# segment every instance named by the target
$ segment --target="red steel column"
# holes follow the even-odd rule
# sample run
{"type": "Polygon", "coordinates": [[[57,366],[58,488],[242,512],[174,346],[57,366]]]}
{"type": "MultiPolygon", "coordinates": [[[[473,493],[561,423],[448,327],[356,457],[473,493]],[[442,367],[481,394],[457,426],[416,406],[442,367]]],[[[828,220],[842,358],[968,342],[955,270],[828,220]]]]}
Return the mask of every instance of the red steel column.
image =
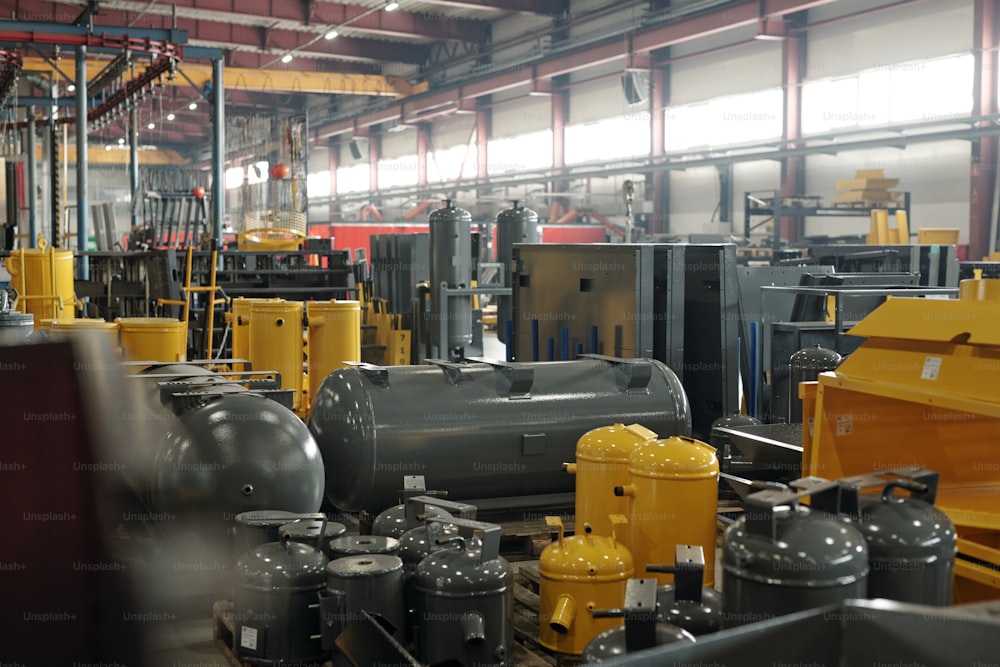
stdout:
{"type": "MultiPolygon", "coordinates": [[[[569,112],[569,90],[559,84],[564,77],[558,77],[553,82],[553,91],[551,97],[551,124],[553,136],[553,145],[552,163],[555,173],[561,173],[565,165],[565,130],[569,112]]],[[[552,186],[552,193],[566,192],[568,184],[564,181],[553,181],[552,186]]],[[[562,199],[553,199],[550,207],[554,209],[560,204],[566,204],[562,199]]],[[[550,215],[550,222],[554,222],[557,217],[550,215]]]]}
{"type": "MultiPolygon", "coordinates": [[[[795,33],[795,36],[787,36],[782,43],[783,128],[783,140],[792,141],[801,138],[801,85],[803,80],[806,44],[805,33],[795,33]]],[[[805,157],[783,157],[781,164],[781,196],[793,196],[805,194],[805,157]]],[[[783,217],[778,223],[782,240],[796,241],[803,232],[803,220],[791,217],[783,217]]],[[[789,21],[790,25],[801,21],[789,21]]]]}
{"type": "MultiPolygon", "coordinates": [[[[485,180],[488,176],[488,156],[487,145],[491,134],[490,121],[490,110],[484,106],[480,106],[476,111],[476,134],[477,156],[477,168],[476,172],[478,180],[485,180]]],[[[489,192],[485,187],[477,190],[478,196],[485,196],[489,192]]]]}
{"type": "Polygon", "coordinates": [[[430,123],[420,123],[416,125],[417,137],[417,186],[426,186],[428,181],[427,178],[427,164],[430,128],[430,123]]]}
{"type": "MultiPolygon", "coordinates": [[[[969,250],[968,259],[976,262],[988,254],[994,246],[990,237],[993,205],[995,193],[1000,140],[996,137],[983,137],[972,142],[971,149],[969,250]]],[[[997,50],[999,32],[997,22],[1000,11],[997,0],[975,0],[974,11],[974,56],[975,66],[973,115],[989,115],[997,113],[997,70],[999,62],[997,50]]],[[[991,126],[992,122],[986,121],[982,126],[991,126]]]]}
{"type": "MultiPolygon", "coordinates": [[[[664,156],[666,133],[670,131],[665,116],[665,111],[669,104],[669,64],[658,65],[654,62],[650,77],[651,85],[649,106],[651,129],[651,154],[654,158],[664,156]]],[[[670,189],[670,171],[665,168],[657,168],[652,173],[652,197],[654,209],[648,230],[650,234],[660,234],[669,232],[670,189]]]]}
{"type": "Polygon", "coordinates": [[[331,138],[328,143],[328,163],[330,183],[329,209],[330,219],[333,220],[335,213],[339,215],[339,206],[337,203],[337,171],[339,164],[339,160],[340,142],[339,138],[331,138]]]}
{"type": "Polygon", "coordinates": [[[369,193],[378,193],[378,163],[380,156],[380,152],[381,134],[373,131],[369,134],[369,160],[370,178],[369,193]]]}

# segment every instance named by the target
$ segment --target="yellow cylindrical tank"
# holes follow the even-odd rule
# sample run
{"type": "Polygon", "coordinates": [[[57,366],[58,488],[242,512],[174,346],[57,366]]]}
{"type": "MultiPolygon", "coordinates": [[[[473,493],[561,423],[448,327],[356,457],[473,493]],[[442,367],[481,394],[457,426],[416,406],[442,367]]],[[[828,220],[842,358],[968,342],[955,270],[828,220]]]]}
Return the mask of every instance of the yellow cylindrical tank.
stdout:
{"type": "Polygon", "coordinates": [[[74,302],[74,288],[73,255],[71,250],[49,248],[43,239],[38,248],[18,249],[5,259],[6,268],[11,275],[11,285],[19,291],[18,305],[20,310],[34,315],[37,329],[42,319],[71,319],[75,317],[74,302]]]}
{"type": "Polygon", "coordinates": [[[325,377],[332,371],[345,366],[347,362],[361,362],[361,309],[359,301],[343,301],[331,300],[320,302],[308,302],[306,308],[308,324],[308,345],[309,395],[315,396],[325,377]]]}
{"type": "Polygon", "coordinates": [[[254,300],[250,305],[249,322],[249,358],[254,371],[276,371],[281,374],[281,389],[291,389],[293,393],[292,411],[298,411],[302,402],[303,376],[303,306],[302,302],[254,300]]]}
{"type": "MultiPolygon", "coordinates": [[[[629,483],[614,489],[615,495],[629,497],[628,525],[629,543],[639,574],[645,575],[645,566],[649,564],[674,565],[675,544],[701,545],[705,554],[704,585],[714,585],[719,464],[715,448],[691,437],[675,436],[669,438],[647,442],[633,451],[629,463],[629,483]]],[[[674,576],[660,573],[656,575],[660,585],[671,583],[674,576]]]]}
{"type": "Polygon", "coordinates": [[[117,322],[107,322],[102,319],[72,318],[60,318],[51,321],[51,335],[58,335],[64,334],[73,335],[81,333],[100,332],[106,334],[113,349],[117,349],[119,345],[119,328],[117,322]]]}
{"type": "Polygon", "coordinates": [[[982,269],[974,269],[974,278],[960,281],[959,290],[960,288],[959,296],[960,300],[984,301],[1000,301],[1000,279],[982,279],[982,269]]]}
{"type": "Polygon", "coordinates": [[[251,304],[256,302],[265,303],[279,303],[283,300],[276,298],[252,298],[238,297],[231,300],[231,311],[228,316],[231,324],[231,340],[232,358],[250,360],[250,328],[250,314],[251,304]]]}
{"type": "MultiPolygon", "coordinates": [[[[626,426],[620,423],[609,426],[600,427],[587,432],[578,440],[576,448],[576,463],[565,464],[565,469],[576,476],[575,519],[577,525],[590,524],[597,535],[610,535],[612,530],[608,514],[627,514],[629,502],[627,498],[614,496],[614,487],[627,485],[629,479],[628,468],[630,456],[638,446],[659,437],[656,433],[638,424],[626,426]]],[[[622,540],[627,545],[627,531],[622,540]]]]}
{"type": "MultiPolygon", "coordinates": [[[[560,517],[546,517],[546,524],[557,529],[558,539],[543,550],[539,562],[540,584],[539,615],[539,642],[548,649],[567,654],[580,655],[588,643],[600,632],[622,625],[622,618],[592,618],[590,610],[620,607],[628,580],[634,573],[633,559],[628,549],[616,539],[614,530],[609,536],[594,535],[589,525],[576,524],[583,527],[582,533],[571,537],[564,537],[564,527],[560,517]]],[[[608,521],[620,532],[627,520],[623,515],[612,515],[608,521]]]]}
{"type": "Polygon", "coordinates": [[[185,322],[170,318],[152,318],[136,317],[134,318],[120,318],[116,320],[119,326],[123,353],[129,361],[145,361],[168,362],[186,361],[187,341],[185,322]]]}

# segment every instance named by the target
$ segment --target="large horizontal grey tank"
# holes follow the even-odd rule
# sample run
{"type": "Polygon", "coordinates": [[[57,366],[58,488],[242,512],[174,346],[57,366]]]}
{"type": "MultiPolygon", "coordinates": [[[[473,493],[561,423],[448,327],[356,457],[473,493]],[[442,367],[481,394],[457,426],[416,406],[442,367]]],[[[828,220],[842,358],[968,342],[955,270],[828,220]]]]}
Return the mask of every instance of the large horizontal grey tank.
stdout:
{"type": "Polygon", "coordinates": [[[519,506],[511,498],[574,492],[574,477],[563,472],[562,463],[573,460],[577,439],[589,430],[615,423],[640,423],[664,437],[690,434],[691,422],[687,398],[675,374],[660,361],[593,356],[569,362],[452,364],[440,362],[419,366],[382,367],[366,365],[338,370],[326,377],[314,401],[310,424],[326,465],[326,497],[342,510],[376,513],[397,503],[400,474],[432,474],[438,488],[448,489],[450,500],[506,499],[510,506],[519,506]]]}

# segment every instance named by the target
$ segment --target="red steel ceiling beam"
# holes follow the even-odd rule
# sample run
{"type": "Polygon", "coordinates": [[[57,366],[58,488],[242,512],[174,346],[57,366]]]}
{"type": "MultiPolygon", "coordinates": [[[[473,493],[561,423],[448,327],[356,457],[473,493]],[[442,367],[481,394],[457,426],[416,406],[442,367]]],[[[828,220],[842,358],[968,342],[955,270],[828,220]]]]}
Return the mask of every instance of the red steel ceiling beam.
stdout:
{"type": "MultiPolygon", "coordinates": [[[[316,31],[305,32],[297,30],[263,28],[259,26],[229,23],[222,19],[218,21],[179,18],[176,28],[187,31],[188,42],[193,46],[210,46],[227,50],[270,51],[268,62],[285,51],[290,51],[316,37],[316,31]]],[[[385,41],[348,37],[339,37],[334,40],[321,40],[298,51],[304,59],[327,58],[366,63],[398,62],[410,64],[423,64],[429,59],[430,47],[422,44],[389,43],[385,41]]],[[[170,55],[172,45],[150,41],[93,35],[46,35],[29,30],[30,23],[25,22],[26,30],[0,32],[0,41],[15,42],[29,42],[70,46],[103,46],[170,55]]],[[[127,26],[135,22],[136,30],[150,28],[163,29],[171,27],[171,20],[166,17],[158,17],[141,25],[136,21],[137,12],[104,9],[101,13],[101,22],[107,25],[127,26]]],[[[17,15],[22,16],[30,15],[55,16],[60,4],[48,2],[19,2],[17,15]]],[[[303,70],[301,63],[296,69],[303,70]]]]}
{"type": "Polygon", "coordinates": [[[555,18],[562,15],[563,7],[561,0],[424,0],[425,4],[472,10],[491,10],[501,12],[511,12],[551,16],[555,18]]]}
{"type": "MultiPolygon", "coordinates": [[[[488,38],[489,25],[485,21],[425,12],[419,13],[408,12],[403,9],[392,12],[379,11],[362,16],[369,9],[363,6],[329,2],[290,2],[286,0],[173,0],[168,4],[151,4],[145,0],[106,0],[98,16],[106,16],[111,10],[120,10],[141,16],[133,25],[155,27],[159,19],[170,17],[175,6],[178,18],[193,19],[291,29],[300,28],[313,34],[325,32],[327,28],[349,22],[349,30],[390,37],[420,38],[430,41],[455,41],[479,44],[488,38]]],[[[58,4],[70,4],[60,0],[58,4]]]]}
{"type": "Polygon", "coordinates": [[[566,52],[543,60],[530,67],[516,68],[454,87],[437,90],[405,100],[400,104],[347,121],[340,121],[317,129],[316,137],[323,138],[346,132],[356,126],[367,127],[390,120],[419,118],[423,114],[461,99],[471,99],[528,84],[537,78],[548,79],[623,58],[630,54],[641,54],[749,24],[755,24],[763,16],[777,17],[830,3],[836,0],[748,0],[650,27],[631,33],[624,41],[618,35],[603,42],[566,52]]]}

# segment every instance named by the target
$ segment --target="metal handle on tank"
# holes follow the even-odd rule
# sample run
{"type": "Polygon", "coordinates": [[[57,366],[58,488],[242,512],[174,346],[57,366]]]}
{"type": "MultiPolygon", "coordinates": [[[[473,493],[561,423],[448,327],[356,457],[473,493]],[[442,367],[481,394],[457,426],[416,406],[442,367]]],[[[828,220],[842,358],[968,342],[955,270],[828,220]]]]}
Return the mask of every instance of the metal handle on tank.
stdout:
{"type": "Polygon", "coordinates": [[[477,531],[481,532],[482,547],[479,553],[479,562],[482,563],[499,558],[499,552],[501,536],[501,526],[494,524],[466,519],[433,517],[429,517],[426,523],[445,523],[453,525],[458,529],[459,535],[448,538],[444,541],[456,541],[456,537],[461,538],[463,545],[466,539],[472,538],[477,531]]]}
{"type": "Polygon", "coordinates": [[[649,573],[665,573],[674,575],[674,599],[678,601],[691,601],[700,603],[702,599],[702,585],[704,569],[704,551],[701,545],[682,545],[678,544],[675,548],[675,565],[647,565],[645,570],[649,573]]]}
{"type": "MultiPolygon", "coordinates": [[[[475,519],[477,509],[474,505],[449,500],[424,494],[410,497],[406,499],[405,508],[405,514],[407,529],[417,528],[421,522],[430,521],[426,514],[426,507],[430,506],[445,510],[451,513],[454,517],[466,519],[475,519]]],[[[452,519],[448,519],[446,523],[452,523],[452,519]]]]}
{"type": "Polygon", "coordinates": [[[801,498],[812,497],[812,507],[817,505],[817,499],[825,504],[827,498],[835,498],[839,491],[838,483],[816,478],[803,478],[792,483],[793,487],[786,490],[768,489],[748,495],[745,500],[745,508],[746,512],[745,525],[748,533],[765,536],[775,540],[775,510],[781,507],[790,507],[797,510],[801,498]]]}
{"type": "MultiPolygon", "coordinates": [[[[317,543],[315,547],[317,551],[323,552],[323,545],[328,519],[325,513],[310,513],[299,515],[296,520],[287,525],[294,523],[309,522],[313,521],[321,523],[317,538],[317,543]]],[[[290,545],[291,539],[290,533],[282,530],[281,536],[286,548],[290,545]]]]}

